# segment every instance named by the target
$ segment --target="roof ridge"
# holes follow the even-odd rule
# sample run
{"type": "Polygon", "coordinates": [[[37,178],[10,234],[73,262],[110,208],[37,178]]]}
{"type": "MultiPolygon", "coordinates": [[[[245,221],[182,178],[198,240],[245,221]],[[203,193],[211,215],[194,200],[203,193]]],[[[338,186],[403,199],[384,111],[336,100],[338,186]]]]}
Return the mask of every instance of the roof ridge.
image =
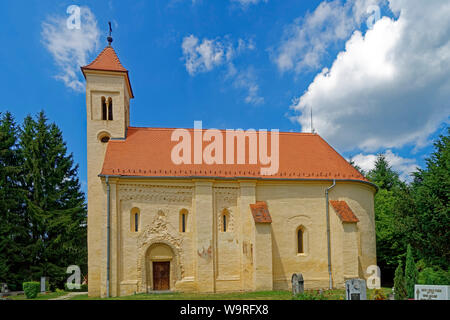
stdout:
{"type": "MultiPolygon", "coordinates": [[[[140,127],[131,126],[127,127],[130,129],[147,130],[152,130],[158,131],[156,130],[167,131],[180,129],[187,130],[195,130],[195,128],[181,128],[151,127],[140,127]]],[[[320,138],[320,135],[316,133],[300,132],[295,132],[279,131],[279,134],[299,135],[308,136],[319,136],[320,138]]],[[[207,128],[202,128],[201,131],[212,130],[226,131],[229,130],[242,130],[246,131],[243,129],[232,129],[228,128],[228,129],[207,128]]],[[[256,130],[254,129],[257,133],[258,132],[263,129],[256,130]]],[[[269,129],[268,132],[270,132],[269,129]]]]}

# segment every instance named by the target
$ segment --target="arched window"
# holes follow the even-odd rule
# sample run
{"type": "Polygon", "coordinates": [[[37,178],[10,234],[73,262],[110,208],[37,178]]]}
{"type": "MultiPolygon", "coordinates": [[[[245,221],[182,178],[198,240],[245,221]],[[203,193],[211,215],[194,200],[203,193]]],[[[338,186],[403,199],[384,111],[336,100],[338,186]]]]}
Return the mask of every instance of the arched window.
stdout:
{"type": "Polygon", "coordinates": [[[132,232],[139,232],[140,220],[140,212],[138,208],[133,208],[131,211],[131,217],[130,222],[131,228],[130,228],[132,232]]]}
{"type": "Polygon", "coordinates": [[[304,243],[303,239],[304,235],[303,229],[301,226],[297,231],[297,253],[304,253],[304,243]]]}
{"type": "Polygon", "coordinates": [[[221,230],[223,232],[228,232],[229,230],[230,215],[228,210],[226,209],[225,208],[222,212],[221,217],[221,223],[222,221],[221,230]]]}
{"type": "Polygon", "coordinates": [[[184,209],[180,211],[180,232],[184,233],[187,232],[188,212],[188,211],[184,209]]]}
{"type": "Polygon", "coordinates": [[[113,120],[113,104],[112,99],[110,96],[108,99],[108,120],[113,120]]]}
{"type": "Polygon", "coordinates": [[[103,97],[101,98],[102,110],[102,120],[107,120],[107,108],[106,101],[105,97],[103,97]]]}

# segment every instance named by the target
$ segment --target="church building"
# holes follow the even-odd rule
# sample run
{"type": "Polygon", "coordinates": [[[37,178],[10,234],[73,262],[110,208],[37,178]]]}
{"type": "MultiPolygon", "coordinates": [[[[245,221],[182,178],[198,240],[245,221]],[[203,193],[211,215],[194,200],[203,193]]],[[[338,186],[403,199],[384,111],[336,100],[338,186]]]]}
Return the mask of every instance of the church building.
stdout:
{"type": "MultiPolygon", "coordinates": [[[[376,264],[374,205],[375,187],[316,133],[279,132],[275,138],[274,132],[266,132],[266,136],[253,132],[246,133],[231,149],[222,144],[220,152],[232,152],[231,159],[240,158],[237,146],[242,142],[248,152],[234,163],[227,161],[198,161],[196,151],[205,152],[209,144],[205,137],[207,129],[184,129],[184,133],[192,134],[193,146],[183,150],[183,156],[193,155],[194,161],[181,163],[173,160],[174,149],[181,140],[174,139],[176,129],[152,127],[134,127],[130,125],[131,101],[134,97],[128,70],[121,63],[110,42],[92,63],[81,68],[86,81],[88,192],[88,283],[90,296],[118,296],[157,291],[199,292],[204,293],[243,291],[290,290],[292,274],[303,274],[305,288],[343,288],[346,278],[368,278],[367,267],[376,264]],[[270,152],[277,143],[278,160],[277,171],[270,174],[263,173],[264,160],[252,161],[252,141],[263,141],[264,136],[270,152]]],[[[257,150],[262,154],[261,142],[257,150]]],[[[226,134],[225,129],[216,132],[226,134]]]]}

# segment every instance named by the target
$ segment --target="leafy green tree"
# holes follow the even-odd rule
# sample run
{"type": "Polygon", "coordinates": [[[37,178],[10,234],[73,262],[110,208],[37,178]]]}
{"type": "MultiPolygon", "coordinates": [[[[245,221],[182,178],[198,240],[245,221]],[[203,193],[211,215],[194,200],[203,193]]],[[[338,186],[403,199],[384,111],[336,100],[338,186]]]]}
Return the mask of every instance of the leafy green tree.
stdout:
{"type": "Polygon", "coordinates": [[[396,268],[394,280],[394,294],[395,300],[404,300],[407,296],[405,280],[403,270],[402,264],[400,261],[397,268],[396,268]]]}
{"type": "Polygon", "coordinates": [[[408,188],[399,178],[399,174],[392,169],[384,155],[380,153],[377,157],[374,168],[368,172],[367,176],[379,189],[374,199],[377,257],[377,263],[381,270],[383,275],[382,280],[385,285],[392,285],[395,269],[399,259],[403,258],[406,247],[403,235],[403,231],[397,227],[397,221],[396,208],[398,200],[398,192],[403,188],[408,188]]]}
{"type": "Polygon", "coordinates": [[[41,276],[49,276],[52,285],[62,287],[66,275],[65,272],[68,265],[76,264],[86,270],[86,211],[84,194],[80,190],[80,185],[77,176],[78,166],[74,166],[73,155],[67,155],[67,148],[61,132],[55,124],[48,124],[45,116],[42,111],[35,121],[31,116],[26,117],[20,134],[20,147],[23,158],[25,200],[25,215],[28,221],[31,240],[25,250],[32,258],[29,277],[35,279],[41,276]]]}
{"type": "Polygon", "coordinates": [[[444,269],[448,269],[450,264],[450,205],[449,201],[450,191],[450,128],[447,128],[447,136],[441,135],[434,144],[435,150],[426,161],[426,168],[418,170],[414,175],[414,180],[412,184],[414,205],[412,210],[406,210],[402,213],[406,222],[408,240],[419,253],[419,257],[425,259],[428,265],[433,265],[438,266],[444,269]]]}
{"type": "Polygon", "coordinates": [[[418,272],[414,260],[412,252],[412,247],[408,243],[407,249],[406,262],[405,271],[405,275],[406,287],[408,298],[414,298],[414,287],[418,280],[418,272]]]}

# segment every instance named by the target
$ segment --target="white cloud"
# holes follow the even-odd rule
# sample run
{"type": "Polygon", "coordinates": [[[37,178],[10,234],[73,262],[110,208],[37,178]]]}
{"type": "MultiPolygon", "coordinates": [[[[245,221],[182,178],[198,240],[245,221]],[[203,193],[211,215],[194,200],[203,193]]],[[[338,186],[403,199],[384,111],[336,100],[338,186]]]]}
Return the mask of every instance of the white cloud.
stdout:
{"type": "Polygon", "coordinates": [[[210,71],[215,67],[221,65],[226,62],[231,60],[233,53],[233,49],[230,44],[225,43],[219,40],[204,39],[201,43],[198,38],[193,35],[184,38],[182,44],[183,55],[186,62],[185,64],[186,68],[190,75],[194,75],[197,73],[210,71]]]}
{"type": "Polygon", "coordinates": [[[259,105],[264,103],[264,98],[259,95],[259,87],[256,82],[256,78],[254,74],[254,70],[252,68],[248,68],[247,70],[237,73],[233,83],[235,87],[244,89],[248,92],[245,98],[246,103],[255,105],[259,105]]]}
{"type": "Polygon", "coordinates": [[[373,152],[382,148],[393,148],[412,143],[419,147],[426,144],[428,136],[435,131],[442,122],[448,121],[450,113],[450,18],[450,2],[443,0],[430,0],[425,4],[420,0],[389,0],[389,8],[398,15],[397,19],[383,18],[375,23],[372,29],[363,34],[359,31],[355,31],[345,45],[345,51],[339,53],[330,69],[323,69],[309,86],[306,92],[294,102],[292,108],[302,113],[297,119],[304,131],[308,130],[310,121],[310,109],[314,109],[314,124],[316,131],[342,151],[360,149],[373,152]]]}
{"type": "Polygon", "coordinates": [[[362,22],[362,18],[370,14],[366,9],[382,1],[380,0],[350,0],[341,5],[341,0],[335,0],[330,2],[325,1],[319,4],[317,8],[311,13],[307,13],[305,17],[297,19],[294,23],[286,28],[284,38],[276,51],[274,58],[279,70],[283,72],[293,70],[298,73],[306,69],[311,70],[318,69],[322,64],[322,60],[327,53],[329,47],[347,39],[350,35],[362,22]]]}
{"type": "Polygon", "coordinates": [[[82,6],[80,12],[80,29],[70,29],[66,26],[69,15],[59,16],[52,16],[42,23],[41,39],[44,45],[51,54],[60,72],[55,77],[64,82],[66,86],[81,93],[84,89],[84,83],[81,78],[80,66],[87,65],[89,54],[95,53],[98,47],[100,34],[95,16],[88,7],[82,6]]]}
{"type": "Polygon", "coordinates": [[[238,2],[241,6],[245,8],[249,6],[250,5],[254,5],[260,3],[258,2],[262,2],[267,3],[269,1],[267,0],[230,0],[233,2],[238,2]]]}
{"type": "Polygon", "coordinates": [[[235,65],[233,61],[236,57],[247,51],[255,50],[255,45],[252,39],[248,40],[238,39],[236,46],[226,37],[223,39],[218,38],[214,39],[208,39],[204,38],[201,42],[195,35],[191,35],[184,38],[182,44],[183,58],[185,61],[185,66],[188,73],[193,76],[199,73],[203,73],[211,71],[215,68],[221,66],[225,66],[227,71],[224,79],[232,81],[234,87],[247,90],[247,94],[245,100],[246,103],[256,105],[262,104],[265,100],[259,94],[259,87],[257,84],[253,69],[250,67],[245,70],[239,70],[235,65]]]}
{"type": "MultiPolygon", "coordinates": [[[[395,154],[391,150],[387,150],[384,154],[387,161],[394,171],[398,172],[400,174],[400,178],[405,181],[412,181],[411,173],[415,171],[418,166],[415,159],[404,158],[395,154]]],[[[365,154],[361,153],[351,158],[357,165],[366,172],[374,169],[376,158],[377,160],[377,155],[373,154],[365,154]]]]}

